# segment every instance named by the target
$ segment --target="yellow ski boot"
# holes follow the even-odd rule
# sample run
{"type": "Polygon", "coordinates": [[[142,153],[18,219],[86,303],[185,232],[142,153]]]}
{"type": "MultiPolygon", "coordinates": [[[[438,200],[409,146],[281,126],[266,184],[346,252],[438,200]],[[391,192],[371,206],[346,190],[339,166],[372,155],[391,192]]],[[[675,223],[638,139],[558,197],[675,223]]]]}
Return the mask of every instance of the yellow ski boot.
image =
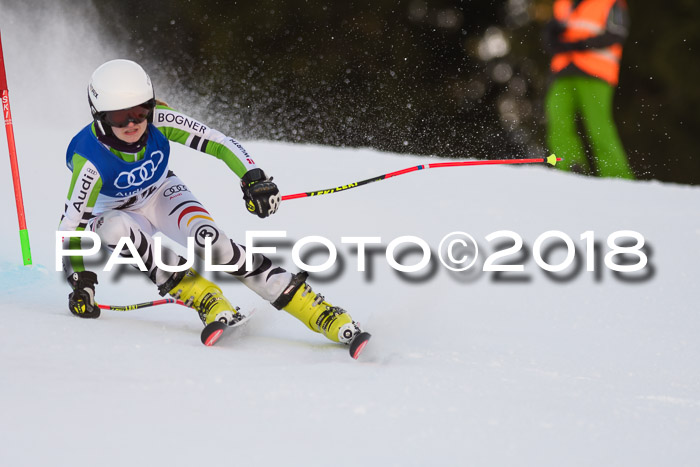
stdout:
{"type": "Polygon", "coordinates": [[[325,301],[324,297],[312,291],[311,287],[304,282],[309,274],[302,272],[295,275],[289,285],[282,294],[273,304],[277,309],[283,309],[301,321],[314,332],[321,333],[332,341],[349,345],[361,331],[358,324],[354,322],[350,316],[344,309],[336,307],[325,301]]]}
{"type": "Polygon", "coordinates": [[[239,321],[242,317],[236,308],[231,305],[217,285],[199,275],[196,271],[191,268],[181,273],[175,273],[167,283],[160,287],[161,295],[165,291],[174,298],[179,299],[197,310],[201,319],[205,326],[214,321],[220,321],[226,324],[231,325],[239,321]],[[172,282],[177,284],[171,287],[172,282]]]}

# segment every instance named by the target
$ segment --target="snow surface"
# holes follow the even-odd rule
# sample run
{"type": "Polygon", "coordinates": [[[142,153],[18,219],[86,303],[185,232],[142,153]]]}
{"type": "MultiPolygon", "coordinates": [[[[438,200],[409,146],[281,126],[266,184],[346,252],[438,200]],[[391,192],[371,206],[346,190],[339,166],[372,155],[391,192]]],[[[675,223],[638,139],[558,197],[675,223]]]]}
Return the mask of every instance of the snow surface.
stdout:
{"type": "MultiPolygon", "coordinates": [[[[68,286],[54,267],[54,237],[70,179],[63,157],[68,140],[90,119],[85,98],[85,83],[95,66],[120,54],[112,46],[77,47],[89,32],[65,21],[65,11],[48,10],[41,28],[32,28],[26,12],[15,6],[0,17],[34,267],[22,267],[9,169],[0,174],[0,215],[6,224],[0,235],[0,466],[250,465],[456,465],[609,466],[698,465],[700,432],[699,323],[696,291],[700,233],[698,188],[657,183],[583,178],[539,167],[470,167],[421,171],[333,195],[284,202],[279,213],[263,221],[245,213],[236,179],[219,161],[178,146],[171,164],[231,237],[243,241],[246,230],[286,230],[288,243],[272,256],[283,266],[294,270],[289,244],[311,234],[326,237],[336,245],[346,267],[317,275],[311,283],[333,303],[343,306],[375,336],[359,361],[352,361],[345,348],[328,342],[233,281],[220,281],[231,300],[258,312],[241,332],[208,349],[199,343],[200,322],[193,312],[174,305],[129,312],[104,312],[99,320],[80,320],[67,311],[68,286]],[[605,254],[607,235],[620,230],[640,231],[650,248],[649,264],[633,283],[617,277],[598,260],[595,273],[567,268],[568,281],[553,281],[533,262],[534,239],[548,230],[561,230],[571,237],[585,266],[583,232],[593,231],[605,254]],[[470,232],[483,251],[470,273],[452,273],[434,259],[427,269],[402,278],[384,260],[384,249],[398,236],[423,237],[435,252],[443,236],[455,231],[470,232]],[[505,228],[521,235],[528,250],[505,259],[526,266],[523,273],[480,272],[485,256],[499,249],[484,237],[505,228]],[[356,271],[357,257],[342,236],[381,236],[366,272],[356,271]]],[[[245,144],[260,166],[274,176],[284,194],[336,186],[434,160],[426,157],[405,157],[364,149],[342,149],[252,141],[245,144]]],[[[152,285],[139,273],[128,271],[99,274],[98,301],[124,305],[158,297],[152,285]]],[[[404,264],[416,263],[420,254],[404,256],[404,264]]],[[[321,264],[326,257],[319,253],[311,262],[321,264]]]]}

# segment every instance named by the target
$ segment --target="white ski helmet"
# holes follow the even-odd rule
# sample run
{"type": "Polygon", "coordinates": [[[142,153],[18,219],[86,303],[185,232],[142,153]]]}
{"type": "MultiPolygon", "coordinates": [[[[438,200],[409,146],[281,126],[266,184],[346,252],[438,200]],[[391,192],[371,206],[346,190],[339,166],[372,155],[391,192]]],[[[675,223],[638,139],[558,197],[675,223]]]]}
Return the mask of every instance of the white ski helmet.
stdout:
{"type": "Polygon", "coordinates": [[[88,98],[93,118],[97,121],[102,121],[103,112],[126,109],[146,103],[152,109],[155,105],[155,94],[150,78],[140,65],[130,60],[116,59],[103,64],[94,71],[88,86],[88,98]]]}

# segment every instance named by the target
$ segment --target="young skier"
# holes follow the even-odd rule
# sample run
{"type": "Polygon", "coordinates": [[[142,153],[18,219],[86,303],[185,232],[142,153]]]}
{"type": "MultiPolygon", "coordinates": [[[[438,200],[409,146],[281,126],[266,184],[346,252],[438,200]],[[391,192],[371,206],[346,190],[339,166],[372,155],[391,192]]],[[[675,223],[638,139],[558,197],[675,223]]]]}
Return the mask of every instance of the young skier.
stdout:
{"type": "MultiPolygon", "coordinates": [[[[137,63],[126,60],[112,60],[94,70],[88,88],[88,100],[94,121],[81,130],[69,144],[66,157],[67,166],[73,173],[59,231],[81,231],[87,229],[97,233],[103,243],[113,250],[122,237],[130,237],[161,296],[170,294],[195,308],[204,324],[220,321],[230,325],[243,318],[224,296],[220,288],[191,268],[181,272],[168,272],[155,265],[153,235],[158,231],[185,247],[188,237],[194,237],[196,255],[204,257],[204,239],[210,237],[214,264],[239,267],[231,274],[278,309],[283,309],[300,320],[313,331],[322,333],[332,341],[348,344],[360,333],[360,328],[344,310],[329,303],[306,284],[307,272],[293,274],[273,265],[267,257],[257,254],[252,256],[252,264],[246,264],[245,248],[231,241],[218,227],[212,216],[168,166],[171,140],[221,159],[239,177],[246,209],[262,219],[275,213],[281,203],[278,187],[254,162],[239,142],[157,101],[149,76],[137,63]]],[[[101,312],[95,300],[96,273],[85,269],[81,255],[64,257],[64,268],[73,291],[69,294],[69,310],[81,318],[98,318],[101,312]]],[[[161,251],[164,264],[173,266],[185,264],[185,259],[164,247],[161,251]]],[[[65,237],[64,249],[81,250],[80,237],[65,237]]]]}

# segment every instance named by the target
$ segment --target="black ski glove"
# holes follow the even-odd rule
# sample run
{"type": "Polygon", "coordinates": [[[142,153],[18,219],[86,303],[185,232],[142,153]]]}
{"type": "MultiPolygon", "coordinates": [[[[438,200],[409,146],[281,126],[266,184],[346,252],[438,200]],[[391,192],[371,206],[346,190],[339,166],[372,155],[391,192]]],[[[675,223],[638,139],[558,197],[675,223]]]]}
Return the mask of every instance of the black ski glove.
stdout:
{"type": "Polygon", "coordinates": [[[69,293],[69,309],[73,314],[82,318],[98,318],[100,315],[100,309],[94,300],[95,292],[95,285],[98,283],[96,273],[89,271],[74,272],[67,280],[73,288],[73,292],[69,293]]]}
{"type": "Polygon", "coordinates": [[[279,190],[271,177],[268,179],[262,169],[256,168],[247,172],[241,179],[241,186],[243,193],[243,197],[247,210],[261,218],[265,218],[277,211],[281,201],[279,190]]]}

